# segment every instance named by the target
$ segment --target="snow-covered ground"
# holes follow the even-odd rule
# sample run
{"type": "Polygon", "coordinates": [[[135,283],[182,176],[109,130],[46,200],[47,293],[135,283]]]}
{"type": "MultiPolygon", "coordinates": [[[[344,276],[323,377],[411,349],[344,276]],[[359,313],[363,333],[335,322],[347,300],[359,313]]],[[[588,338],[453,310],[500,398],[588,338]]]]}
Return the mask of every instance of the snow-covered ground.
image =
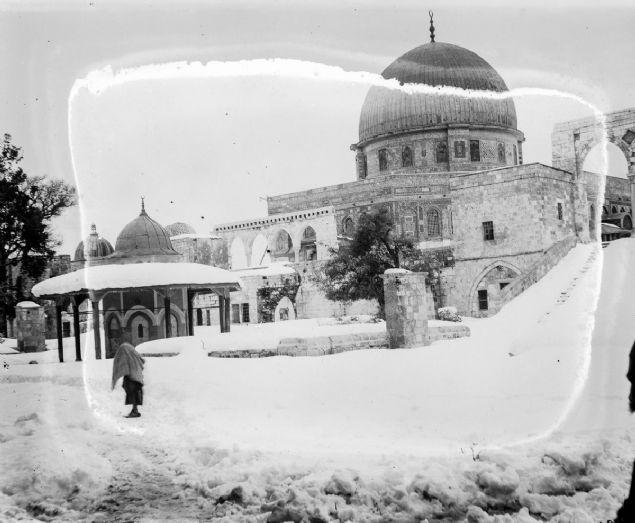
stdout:
{"type": "MultiPolygon", "coordinates": [[[[535,521],[539,520],[592,522],[610,519],[626,494],[633,455],[631,421],[626,411],[628,387],[625,377],[628,353],[634,337],[635,302],[627,269],[635,264],[635,240],[623,239],[600,251],[597,245],[579,245],[541,281],[489,319],[466,319],[472,337],[438,342],[420,349],[355,351],[321,358],[209,359],[202,350],[186,350],[172,358],[148,358],[146,365],[145,403],[139,420],[124,419],[123,390],[109,391],[111,362],[90,359],[92,332],[85,338],[87,361],[80,363],[18,365],[27,355],[5,355],[0,384],[0,471],[0,505],[3,517],[37,517],[68,520],[90,517],[103,520],[165,517],[256,521],[403,520],[535,521]]],[[[244,339],[253,344],[255,328],[245,327],[244,339]]],[[[272,335],[258,334],[263,343],[272,343],[272,335]]],[[[301,323],[288,322],[283,328],[301,328],[301,323]]],[[[219,338],[200,332],[202,340],[219,338]]]]}
{"type": "Polygon", "coordinates": [[[199,351],[206,354],[212,351],[251,350],[272,350],[276,348],[280,340],[284,338],[329,336],[341,334],[386,332],[385,322],[357,322],[345,324],[323,321],[327,319],[309,319],[248,325],[233,324],[229,333],[220,333],[218,326],[201,326],[195,327],[195,335],[191,337],[181,337],[157,340],[141,344],[136,349],[142,354],[182,354],[199,351]]]}

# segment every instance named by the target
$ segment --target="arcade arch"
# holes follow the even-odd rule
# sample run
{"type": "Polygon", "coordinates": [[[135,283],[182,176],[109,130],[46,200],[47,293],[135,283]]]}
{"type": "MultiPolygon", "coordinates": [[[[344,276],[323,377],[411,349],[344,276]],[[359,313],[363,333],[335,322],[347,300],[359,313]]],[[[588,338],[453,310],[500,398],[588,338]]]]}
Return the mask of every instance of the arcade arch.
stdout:
{"type": "Polygon", "coordinates": [[[270,251],[267,239],[261,232],[254,239],[252,244],[250,266],[254,267],[258,266],[269,265],[271,261],[270,251]]]}
{"type": "Polygon", "coordinates": [[[628,163],[623,151],[616,145],[608,141],[604,141],[591,146],[583,161],[583,170],[620,178],[627,178],[628,172],[628,163]]]}
{"type": "Polygon", "coordinates": [[[235,270],[238,269],[243,269],[247,267],[247,257],[244,245],[242,239],[239,237],[235,237],[232,242],[230,249],[230,261],[231,269],[235,270]]]}

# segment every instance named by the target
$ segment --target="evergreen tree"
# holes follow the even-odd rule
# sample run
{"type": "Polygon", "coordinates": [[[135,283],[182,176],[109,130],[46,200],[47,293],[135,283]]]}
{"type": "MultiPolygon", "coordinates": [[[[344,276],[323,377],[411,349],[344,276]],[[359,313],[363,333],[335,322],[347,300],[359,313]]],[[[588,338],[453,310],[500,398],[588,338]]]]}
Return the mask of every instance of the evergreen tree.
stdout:
{"type": "Polygon", "coordinates": [[[381,277],[386,270],[392,268],[404,268],[414,271],[426,269],[423,255],[410,239],[394,235],[394,225],[387,209],[380,209],[362,216],[350,242],[331,252],[332,256],[326,263],[324,269],[324,276],[319,282],[328,299],[335,301],[350,301],[362,299],[376,299],[380,306],[380,314],[384,316],[384,304],[383,281],[381,277]]]}
{"type": "Polygon", "coordinates": [[[51,236],[50,221],[75,203],[75,188],[60,180],[47,180],[43,177],[29,177],[18,164],[22,161],[21,149],[11,143],[11,136],[5,133],[0,152],[0,331],[5,331],[7,319],[13,317],[15,304],[25,297],[21,277],[14,282],[12,275],[14,268],[18,268],[21,275],[33,279],[39,278],[54,254],[54,249],[61,243],[51,236]]]}

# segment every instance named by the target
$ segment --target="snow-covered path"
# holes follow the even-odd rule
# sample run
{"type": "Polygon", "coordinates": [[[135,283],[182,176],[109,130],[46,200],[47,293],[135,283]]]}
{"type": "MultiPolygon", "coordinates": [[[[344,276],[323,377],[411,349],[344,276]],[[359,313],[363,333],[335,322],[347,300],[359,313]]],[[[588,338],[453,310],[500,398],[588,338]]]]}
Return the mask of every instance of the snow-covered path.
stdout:
{"type": "Polygon", "coordinates": [[[635,421],[628,411],[628,396],[630,386],[625,376],[628,368],[628,357],[631,347],[635,341],[635,279],[632,250],[635,239],[625,239],[609,244],[606,248],[602,273],[602,284],[598,301],[592,338],[592,347],[590,371],[582,393],[571,415],[562,426],[561,431],[565,433],[598,433],[610,430],[630,429],[635,425],[635,421]]]}

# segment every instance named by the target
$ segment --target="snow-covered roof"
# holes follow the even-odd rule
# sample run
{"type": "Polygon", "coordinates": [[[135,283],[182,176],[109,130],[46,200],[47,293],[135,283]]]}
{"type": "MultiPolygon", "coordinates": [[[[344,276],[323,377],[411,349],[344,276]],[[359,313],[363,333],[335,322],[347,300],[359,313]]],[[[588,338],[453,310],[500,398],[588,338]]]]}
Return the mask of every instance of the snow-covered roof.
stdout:
{"type": "Polygon", "coordinates": [[[235,275],[239,277],[262,276],[268,277],[288,275],[294,274],[297,272],[293,268],[282,263],[274,263],[268,266],[262,266],[252,267],[231,271],[235,275]]]}
{"type": "Polygon", "coordinates": [[[51,296],[92,291],[100,291],[133,288],[146,288],[167,286],[186,285],[201,288],[215,288],[226,287],[230,290],[237,290],[241,287],[239,277],[232,272],[216,267],[193,263],[134,263],[132,264],[115,264],[91,266],[43,281],[35,285],[32,289],[32,293],[36,296],[51,296]]]}

